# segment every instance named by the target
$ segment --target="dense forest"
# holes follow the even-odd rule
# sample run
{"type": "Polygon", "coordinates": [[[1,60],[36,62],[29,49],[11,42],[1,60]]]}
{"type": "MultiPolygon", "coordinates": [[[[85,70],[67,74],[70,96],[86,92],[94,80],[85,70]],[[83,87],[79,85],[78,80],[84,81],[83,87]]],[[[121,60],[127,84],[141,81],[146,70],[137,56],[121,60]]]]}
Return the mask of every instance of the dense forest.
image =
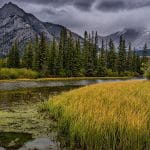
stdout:
{"type": "Polygon", "coordinates": [[[115,46],[111,38],[108,43],[102,40],[101,48],[98,45],[98,34],[93,32],[91,34],[87,32],[84,33],[84,41],[82,42],[78,39],[73,38],[71,33],[67,32],[65,27],[61,32],[60,38],[59,42],[54,38],[52,42],[47,42],[43,32],[41,37],[36,36],[34,42],[30,41],[25,47],[24,54],[21,54],[19,48],[17,41],[14,42],[10,51],[6,58],[1,59],[0,65],[1,67],[16,68],[25,68],[34,70],[40,72],[41,76],[46,77],[66,77],[89,76],[87,77],[96,76],[102,77],[109,76],[137,76],[142,74],[141,65],[147,63],[148,59],[145,55],[147,48],[146,43],[143,51],[143,57],[137,56],[135,51],[132,47],[132,43],[126,43],[125,39],[120,35],[120,40],[119,47],[115,47],[115,46]]]}

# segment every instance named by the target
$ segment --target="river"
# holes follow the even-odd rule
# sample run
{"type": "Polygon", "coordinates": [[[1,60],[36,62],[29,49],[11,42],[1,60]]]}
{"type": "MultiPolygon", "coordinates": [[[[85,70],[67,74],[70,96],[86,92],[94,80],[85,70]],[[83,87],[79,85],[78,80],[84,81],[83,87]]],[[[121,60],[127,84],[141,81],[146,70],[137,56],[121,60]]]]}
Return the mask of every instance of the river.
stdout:
{"type": "Polygon", "coordinates": [[[30,81],[8,82],[0,82],[0,150],[48,150],[52,149],[54,150],[67,149],[61,145],[57,138],[57,133],[55,127],[55,123],[51,121],[48,117],[43,114],[38,113],[38,107],[40,103],[46,101],[51,97],[59,94],[62,92],[67,91],[84,86],[97,83],[112,82],[121,81],[119,80],[98,80],[94,80],[62,81],[41,81],[35,82],[37,81],[28,82],[30,81]]]}

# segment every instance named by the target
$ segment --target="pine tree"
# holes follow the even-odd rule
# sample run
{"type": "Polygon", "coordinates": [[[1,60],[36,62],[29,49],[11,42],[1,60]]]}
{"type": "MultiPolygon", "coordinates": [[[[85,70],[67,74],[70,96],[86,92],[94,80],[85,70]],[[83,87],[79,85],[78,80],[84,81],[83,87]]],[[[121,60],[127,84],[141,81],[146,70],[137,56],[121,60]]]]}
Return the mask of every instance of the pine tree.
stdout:
{"type": "Polygon", "coordinates": [[[119,48],[118,57],[118,69],[119,75],[122,71],[123,73],[126,69],[126,48],[125,41],[121,35],[120,38],[119,48]]]}
{"type": "Polygon", "coordinates": [[[117,69],[117,63],[116,65],[117,61],[117,53],[116,53],[114,44],[112,40],[113,39],[110,39],[109,44],[109,49],[107,59],[107,68],[112,70],[114,73],[117,69]]]}
{"type": "Polygon", "coordinates": [[[26,47],[24,53],[23,60],[22,58],[23,67],[27,68],[28,69],[32,69],[33,65],[32,67],[33,63],[33,47],[31,43],[31,41],[26,47]]]}
{"type": "Polygon", "coordinates": [[[141,70],[141,66],[142,62],[140,58],[136,53],[135,48],[134,49],[132,61],[132,71],[135,72],[142,74],[140,73],[142,73],[141,70]]]}
{"type": "Polygon", "coordinates": [[[53,38],[53,40],[50,46],[50,51],[48,57],[49,55],[48,62],[48,69],[51,75],[56,75],[56,69],[57,57],[58,49],[57,44],[55,38],[53,38]]]}
{"type": "Polygon", "coordinates": [[[20,66],[20,59],[18,45],[17,41],[15,41],[14,44],[13,44],[11,49],[8,55],[8,59],[7,63],[9,68],[19,68],[20,66]]]}
{"type": "Polygon", "coordinates": [[[93,44],[92,42],[93,46],[93,62],[94,68],[94,72],[96,72],[97,66],[98,56],[97,58],[98,48],[98,33],[96,32],[95,36],[95,40],[93,44]]]}
{"type": "Polygon", "coordinates": [[[42,33],[41,38],[39,45],[39,71],[40,71],[42,75],[46,75],[46,74],[48,70],[48,64],[47,59],[48,53],[48,49],[45,36],[44,33],[42,33]]]}
{"type": "Polygon", "coordinates": [[[129,47],[127,55],[127,66],[126,64],[127,68],[127,71],[133,71],[132,60],[133,62],[133,55],[131,43],[129,43],[129,47]]]}
{"type": "Polygon", "coordinates": [[[147,49],[147,45],[146,42],[143,48],[143,52],[142,63],[146,64],[148,62],[147,51],[148,47],[147,49]]]}
{"type": "Polygon", "coordinates": [[[85,75],[88,76],[93,76],[94,74],[94,68],[93,53],[93,47],[91,35],[89,34],[87,46],[87,62],[85,70],[85,75]]]}
{"type": "Polygon", "coordinates": [[[65,76],[64,63],[65,65],[64,60],[65,59],[64,55],[65,51],[64,53],[65,49],[64,51],[64,45],[65,41],[64,43],[65,36],[64,33],[66,32],[64,30],[66,29],[62,29],[60,35],[59,47],[56,60],[56,74],[59,76],[65,76]]]}
{"type": "Polygon", "coordinates": [[[87,50],[89,50],[88,43],[88,35],[87,31],[85,31],[84,36],[84,40],[82,54],[82,60],[83,64],[84,72],[86,75],[86,71],[88,67],[87,65],[88,63],[88,55],[89,51],[87,50]]]}
{"type": "Polygon", "coordinates": [[[34,70],[39,71],[40,71],[40,67],[39,58],[40,60],[39,55],[40,55],[39,52],[40,52],[39,49],[39,40],[38,35],[36,35],[34,44],[33,49],[33,64],[32,65],[34,70]]]}
{"type": "Polygon", "coordinates": [[[97,75],[102,77],[106,76],[107,72],[106,62],[105,51],[104,42],[102,39],[102,45],[101,50],[99,54],[99,56],[97,68],[97,75]]]}
{"type": "Polygon", "coordinates": [[[76,40],[75,45],[75,47],[73,51],[73,65],[72,70],[73,76],[78,76],[82,75],[82,66],[81,51],[80,40],[78,40],[80,39],[76,40]]]}

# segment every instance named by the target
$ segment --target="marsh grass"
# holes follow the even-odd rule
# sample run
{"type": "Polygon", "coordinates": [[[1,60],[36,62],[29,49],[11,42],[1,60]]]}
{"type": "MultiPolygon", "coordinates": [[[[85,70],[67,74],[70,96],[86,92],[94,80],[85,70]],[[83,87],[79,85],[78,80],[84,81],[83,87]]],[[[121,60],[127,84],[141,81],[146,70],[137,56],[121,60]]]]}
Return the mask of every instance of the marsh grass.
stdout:
{"type": "Polygon", "coordinates": [[[51,117],[58,121],[58,125],[59,133],[66,136],[69,141],[72,148],[78,146],[82,149],[95,150],[149,150],[150,148],[150,82],[146,81],[125,81],[127,82],[108,83],[100,84],[89,86],[68,92],[54,97],[47,102],[41,105],[40,109],[48,112],[51,117]]]}

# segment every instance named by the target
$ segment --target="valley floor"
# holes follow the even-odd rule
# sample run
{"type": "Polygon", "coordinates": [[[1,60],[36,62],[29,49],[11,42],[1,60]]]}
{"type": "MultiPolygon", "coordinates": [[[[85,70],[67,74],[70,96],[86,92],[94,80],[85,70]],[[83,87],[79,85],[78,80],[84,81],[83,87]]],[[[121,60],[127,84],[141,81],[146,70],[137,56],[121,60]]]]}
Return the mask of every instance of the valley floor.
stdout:
{"type": "Polygon", "coordinates": [[[83,149],[96,150],[118,150],[122,149],[127,150],[149,150],[150,146],[150,109],[150,82],[148,81],[124,81],[126,82],[107,83],[91,85],[68,92],[62,94],[54,97],[47,102],[41,105],[41,111],[45,111],[49,114],[51,118],[58,121],[58,127],[60,135],[65,135],[66,139],[68,139],[71,147],[79,147],[83,149]]]}

